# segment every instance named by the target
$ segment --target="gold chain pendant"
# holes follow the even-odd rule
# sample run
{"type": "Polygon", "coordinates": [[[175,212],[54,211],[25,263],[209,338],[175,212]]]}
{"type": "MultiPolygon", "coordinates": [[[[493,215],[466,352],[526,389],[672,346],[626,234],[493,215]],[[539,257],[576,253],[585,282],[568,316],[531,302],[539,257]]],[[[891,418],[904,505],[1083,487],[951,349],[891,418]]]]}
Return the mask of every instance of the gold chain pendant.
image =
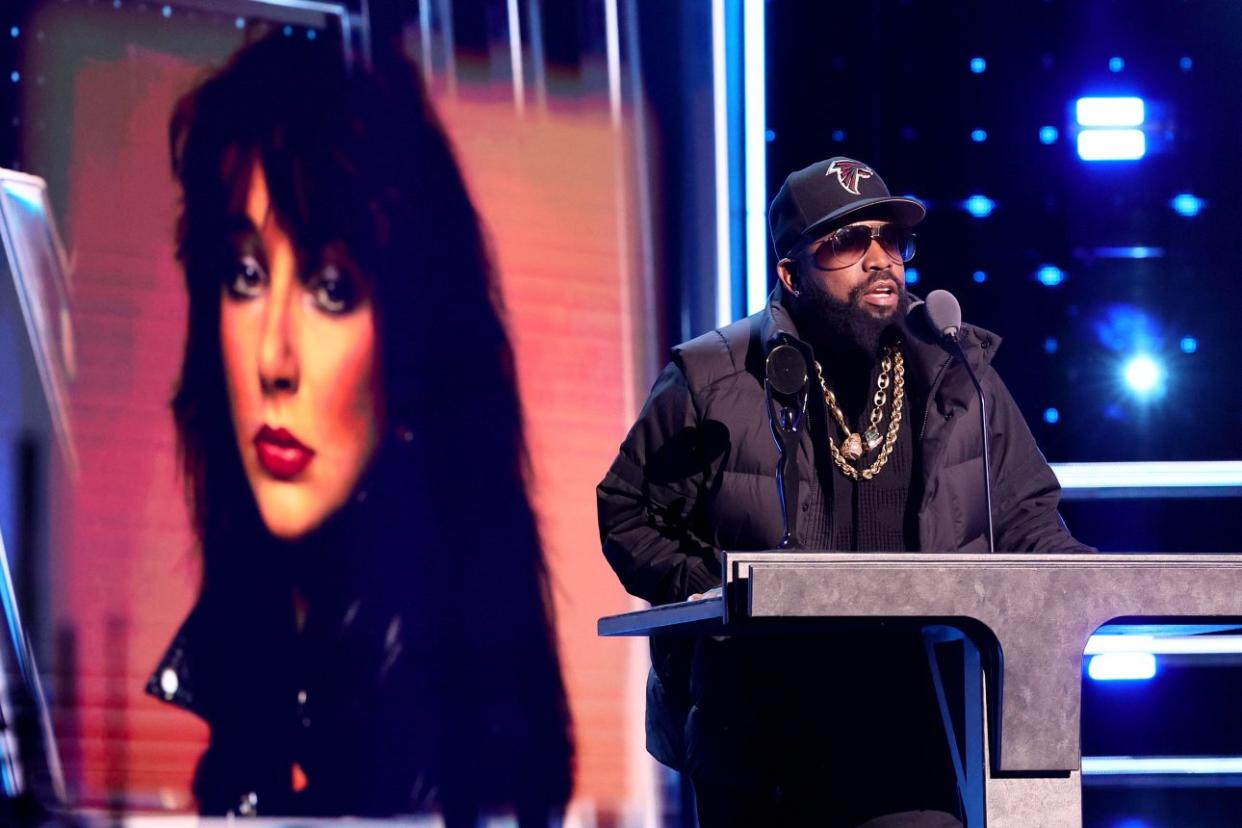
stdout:
{"type": "Polygon", "coordinates": [[[904,390],[904,358],[898,346],[889,348],[881,364],[881,375],[871,418],[871,424],[861,437],[849,429],[832,393],[824,380],[821,366],[815,362],[826,401],[846,436],[840,450],[830,435],[828,442],[830,453],[835,464],[843,474],[854,480],[870,480],[882,470],[891,455],[898,437],[903,416],[904,390]],[[888,372],[892,369],[892,406],[887,434],[881,439],[878,427],[882,417],[882,407],[888,400],[885,391],[890,383],[888,372]],[[871,466],[860,470],[853,465],[864,453],[882,445],[879,455],[871,466]]]}
{"type": "Polygon", "coordinates": [[[883,439],[882,435],[873,427],[869,427],[865,432],[862,439],[865,446],[866,451],[872,451],[880,445],[883,439]]]}
{"type": "Polygon", "coordinates": [[[842,448],[842,452],[847,459],[854,463],[861,458],[864,452],[862,438],[856,433],[852,433],[843,441],[842,448]]]}
{"type": "Polygon", "coordinates": [[[837,402],[835,395],[827,385],[819,361],[815,363],[825,402],[844,435],[841,449],[841,453],[852,462],[856,462],[864,455],[874,450],[882,444],[883,440],[879,430],[884,408],[888,400],[887,390],[890,386],[890,375],[893,369],[894,357],[900,360],[900,356],[894,345],[885,349],[880,361],[881,370],[876,382],[877,388],[873,397],[869,425],[861,436],[852,430],[837,402]]]}

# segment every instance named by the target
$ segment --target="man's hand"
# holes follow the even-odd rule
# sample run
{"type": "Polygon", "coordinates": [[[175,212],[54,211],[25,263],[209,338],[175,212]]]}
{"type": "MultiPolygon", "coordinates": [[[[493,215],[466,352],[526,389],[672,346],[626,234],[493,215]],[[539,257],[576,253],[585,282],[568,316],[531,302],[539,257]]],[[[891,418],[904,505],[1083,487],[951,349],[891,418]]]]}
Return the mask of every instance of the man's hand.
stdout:
{"type": "Polygon", "coordinates": [[[722,593],[722,587],[715,587],[703,593],[696,593],[689,596],[687,601],[695,601],[712,598],[720,597],[722,593]]]}

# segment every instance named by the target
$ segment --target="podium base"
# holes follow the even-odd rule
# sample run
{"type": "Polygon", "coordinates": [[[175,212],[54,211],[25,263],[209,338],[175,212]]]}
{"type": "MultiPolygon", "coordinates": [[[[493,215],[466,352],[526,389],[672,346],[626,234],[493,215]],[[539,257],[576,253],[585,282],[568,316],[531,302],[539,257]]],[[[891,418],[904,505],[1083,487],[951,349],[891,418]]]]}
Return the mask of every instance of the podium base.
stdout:
{"type": "Polygon", "coordinates": [[[986,828],[1082,828],[1081,795],[1081,774],[1075,770],[1067,777],[988,778],[986,797],[986,828]]]}
{"type": "MultiPolygon", "coordinates": [[[[986,716],[982,716],[983,722],[983,751],[984,755],[986,828],[1082,828],[1082,779],[1080,770],[1071,771],[1067,775],[994,777],[991,770],[986,716]]],[[[986,706],[987,682],[983,682],[983,698],[986,706]]],[[[975,828],[967,819],[967,828],[975,828]]]]}

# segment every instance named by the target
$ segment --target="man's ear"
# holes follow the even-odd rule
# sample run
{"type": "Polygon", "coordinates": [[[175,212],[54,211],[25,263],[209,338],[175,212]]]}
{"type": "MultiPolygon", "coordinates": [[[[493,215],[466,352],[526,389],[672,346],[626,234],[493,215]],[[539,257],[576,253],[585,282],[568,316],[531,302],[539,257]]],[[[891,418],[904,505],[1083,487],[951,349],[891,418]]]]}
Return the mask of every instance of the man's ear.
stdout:
{"type": "Polygon", "coordinates": [[[777,266],[778,278],[786,290],[795,296],[800,295],[800,289],[798,277],[798,261],[787,258],[779,261],[777,266]]]}

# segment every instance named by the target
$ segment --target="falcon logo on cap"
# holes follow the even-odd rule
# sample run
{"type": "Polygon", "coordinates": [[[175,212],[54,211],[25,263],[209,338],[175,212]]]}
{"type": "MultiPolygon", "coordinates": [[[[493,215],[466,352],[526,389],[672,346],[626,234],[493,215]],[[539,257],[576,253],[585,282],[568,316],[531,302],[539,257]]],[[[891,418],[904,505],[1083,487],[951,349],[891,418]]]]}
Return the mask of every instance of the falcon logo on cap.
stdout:
{"type": "Polygon", "coordinates": [[[824,175],[829,175],[835,173],[841,186],[850,193],[854,195],[860,195],[858,187],[861,179],[871,178],[874,174],[872,170],[860,162],[845,160],[839,160],[831,162],[824,175]]]}

